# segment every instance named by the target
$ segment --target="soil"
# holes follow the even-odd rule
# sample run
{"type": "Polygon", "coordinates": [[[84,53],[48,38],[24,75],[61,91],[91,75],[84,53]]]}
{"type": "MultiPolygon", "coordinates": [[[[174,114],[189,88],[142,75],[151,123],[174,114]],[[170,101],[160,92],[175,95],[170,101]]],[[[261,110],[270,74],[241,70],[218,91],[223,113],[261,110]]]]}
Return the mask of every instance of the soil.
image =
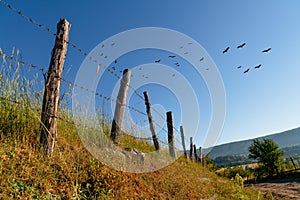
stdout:
{"type": "Polygon", "coordinates": [[[289,178],[291,179],[271,180],[258,183],[245,184],[246,187],[254,187],[259,191],[263,193],[270,193],[275,196],[279,197],[283,199],[300,199],[300,178],[289,178]]]}

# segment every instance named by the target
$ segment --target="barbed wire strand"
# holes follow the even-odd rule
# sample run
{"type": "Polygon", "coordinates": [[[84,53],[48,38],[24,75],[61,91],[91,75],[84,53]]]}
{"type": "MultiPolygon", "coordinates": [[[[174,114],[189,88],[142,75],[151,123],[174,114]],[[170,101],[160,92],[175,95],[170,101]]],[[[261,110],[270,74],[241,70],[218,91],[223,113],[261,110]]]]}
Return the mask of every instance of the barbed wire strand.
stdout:
{"type": "MultiPolygon", "coordinates": [[[[2,0],[0,0],[0,2],[11,10],[31,23],[32,23],[37,26],[44,29],[52,35],[57,37],[60,38],[60,36],[58,35],[48,27],[38,22],[32,18],[24,14],[22,11],[15,8],[13,6],[6,2],[2,0]]],[[[86,57],[88,56],[88,53],[78,46],[73,43],[69,41],[66,41],[71,47],[77,50],[86,57]]],[[[135,88],[128,84],[127,84],[130,89],[140,98],[144,101],[145,100],[143,96],[142,96],[137,92],[135,88]]],[[[122,78],[121,77],[105,66],[102,67],[109,72],[118,79],[122,78]]],[[[101,63],[97,63],[99,62],[91,56],[89,56],[88,59],[92,61],[98,65],[100,68],[102,65],[101,63]]],[[[154,109],[152,107],[152,110],[158,114],[162,119],[165,119],[164,116],[154,109]]],[[[176,132],[179,132],[177,128],[173,127],[176,132]]],[[[31,66],[34,67],[34,66],[35,65],[31,66]]]]}
{"type": "MultiPolygon", "coordinates": [[[[119,104],[118,100],[116,100],[110,97],[108,97],[98,92],[96,92],[92,90],[86,88],[77,84],[74,84],[74,83],[63,78],[60,78],[63,81],[69,84],[70,85],[74,86],[91,93],[95,94],[95,95],[104,99],[108,101],[118,102],[119,104]]],[[[44,75],[45,73],[45,69],[36,65],[32,64],[16,58],[11,55],[7,55],[2,51],[0,51],[0,55],[4,57],[27,66],[32,68],[40,70],[44,75]]],[[[145,116],[147,116],[147,114],[146,113],[139,110],[132,106],[125,104],[126,105],[122,105],[136,112],[145,116]]],[[[57,77],[55,78],[59,78],[60,77],[57,77]]]]}

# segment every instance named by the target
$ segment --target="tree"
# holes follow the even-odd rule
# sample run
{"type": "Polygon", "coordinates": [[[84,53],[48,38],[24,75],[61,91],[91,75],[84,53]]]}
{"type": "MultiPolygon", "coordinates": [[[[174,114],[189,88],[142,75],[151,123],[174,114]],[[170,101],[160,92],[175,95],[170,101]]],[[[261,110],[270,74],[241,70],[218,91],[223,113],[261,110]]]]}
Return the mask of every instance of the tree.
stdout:
{"type": "Polygon", "coordinates": [[[255,139],[248,149],[250,153],[249,154],[249,158],[257,159],[260,165],[261,169],[261,170],[265,171],[268,175],[273,175],[274,173],[278,174],[278,173],[281,168],[283,164],[283,159],[282,157],[284,153],[280,150],[278,146],[273,140],[269,139],[262,139],[264,140],[255,139]]]}

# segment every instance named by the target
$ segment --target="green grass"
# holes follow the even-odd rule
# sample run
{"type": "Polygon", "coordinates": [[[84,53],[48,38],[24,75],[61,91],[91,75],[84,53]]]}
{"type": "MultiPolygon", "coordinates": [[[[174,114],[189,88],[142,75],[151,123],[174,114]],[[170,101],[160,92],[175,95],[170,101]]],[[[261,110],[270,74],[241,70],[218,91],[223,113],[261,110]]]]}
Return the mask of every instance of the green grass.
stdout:
{"type": "MultiPolygon", "coordinates": [[[[78,135],[74,124],[66,122],[73,120],[67,108],[61,109],[59,115],[62,120],[58,119],[58,136],[54,154],[51,158],[46,157],[39,149],[38,136],[40,125],[40,99],[33,85],[37,80],[27,80],[21,77],[20,68],[24,67],[14,62],[4,61],[1,66],[1,72],[3,76],[0,83],[0,93],[3,98],[0,103],[0,199],[272,199],[252,189],[245,188],[233,181],[220,177],[197,163],[181,158],[169,166],[154,172],[136,174],[119,171],[110,168],[96,159],[87,151],[78,135]]],[[[122,136],[120,144],[120,148],[135,148],[146,153],[154,150],[153,144],[127,136],[122,136]]],[[[109,123],[104,125],[105,134],[109,133],[109,123]]],[[[168,150],[163,150],[163,159],[168,150]]]]}

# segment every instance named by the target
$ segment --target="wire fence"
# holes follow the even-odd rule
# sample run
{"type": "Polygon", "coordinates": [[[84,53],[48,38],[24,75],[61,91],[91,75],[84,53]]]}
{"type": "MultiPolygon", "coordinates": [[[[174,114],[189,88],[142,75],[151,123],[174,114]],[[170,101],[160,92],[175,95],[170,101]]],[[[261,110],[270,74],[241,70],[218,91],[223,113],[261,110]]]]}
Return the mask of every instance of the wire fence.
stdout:
{"type": "MultiPolygon", "coordinates": [[[[27,21],[42,29],[46,30],[50,34],[58,38],[61,37],[52,30],[47,26],[43,24],[24,14],[21,10],[17,9],[10,4],[2,0],[0,0],[1,3],[9,9],[17,14],[23,18],[27,21]]],[[[114,77],[118,80],[122,78],[119,75],[115,73],[113,69],[111,69],[107,66],[105,66],[96,59],[88,55],[88,53],[77,45],[70,41],[66,41],[69,45],[71,47],[87,58],[101,68],[108,72],[114,77]]],[[[46,81],[46,74],[48,70],[44,68],[25,61],[17,58],[12,55],[8,55],[4,52],[0,50],[0,55],[4,59],[9,59],[18,63],[24,66],[38,70],[41,72],[46,81]]],[[[70,86],[75,87],[90,93],[94,95],[99,98],[112,102],[117,103],[118,100],[107,96],[99,92],[84,87],[62,77],[58,77],[62,81],[66,83],[70,86]]],[[[125,104],[124,106],[130,110],[143,116],[148,116],[146,113],[138,109],[134,106],[129,105],[125,104]]],[[[143,103],[145,101],[144,97],[138,93],[136,89],[129,84],[128,86],[134,93],[143,103]]],[[[168,134],[168,131],[154,120],[153,119],[154,124],[161,130],[168,134]]],[[[9,102],[20,104],[20,102],[2,97],[0,97],[0,101],[11,101],[9,102]]],[[[136,139],[143,140],[152,140],[152,137],[141,137],[131,136],[136,139]]],[[[165,116],[153,108],[152,109],[161,119],[165,120],[165,116]]],[[[173,127],[177,134],[181,132],[172,124],[173,127]]],[[[174,137],[175,140],[180,144],[181,142],[178,138],[174,137]]],[[[167,145],[167,143],[162,140],[159,141],[167,145]]],[[[61,120],[65,120],[56,116],[54,116],[61,120]]],[[[75,123],[68,120],[67,123],[75,123]]],[[[187,138],[185,138],[186,142],[188,142],[187,138]]]]}
{"type": "MultiPolygon", "coordinates": [[[[4,52],[0,50],[0,56],[2,56],[2,59],[8,59],[16,62],[21,64],[23,66],[29,66],[27,67],[40,71],[43,75],[45,80],[46,69],[34,64],[25,61],[17,58],[12,55],[8,55],[4,52]]],[[[84,87],[73,82],[69,80],[63,79],[65,78],[59,78],[63,81],[71,86],[76,87],[92,94],[107,101],[110,101],[116,103],[118,102],[118,100],[104,95],[100,93],[84,87]]],[[[139,114],[145,116],[149,116],[144,112],[132,106],[125,104],[125,105],[128,109],[133,111],[139,114]]],[[[152,137],[147,137],[129,136],[136,139],[141,140],[149,140],[149,141],[153,139],[152,137]]],[[[168,131],[163,127],[161,125],[157,123],[153,120],[153,121],[158,128],[166,133],[168,133],[168,131]]],[[[14,100],[9,99],[2,97],[0,97],[2,101],[5,100],[9,101],[13,103],[21,104],[21,102],[14,100]]],[[[74,124],[75,123],[68,120],[67,121],[62,118],[55,116],[56,117],[61,120],[64,120],[65,122],[74,124]]],[[[163,143],[168,144],[161,140],[159,141],[163,143]]]]}

